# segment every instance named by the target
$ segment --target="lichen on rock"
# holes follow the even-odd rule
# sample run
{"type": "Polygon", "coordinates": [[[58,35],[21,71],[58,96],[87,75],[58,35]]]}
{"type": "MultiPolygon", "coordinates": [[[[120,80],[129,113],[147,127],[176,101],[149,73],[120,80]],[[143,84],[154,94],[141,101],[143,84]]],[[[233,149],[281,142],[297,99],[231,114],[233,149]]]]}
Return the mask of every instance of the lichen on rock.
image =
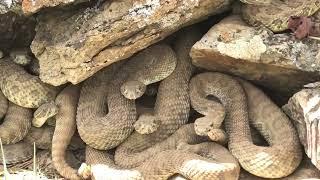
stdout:
{"type": "Polygon", "coordinates": [[[233,74],[254,81],[263,86],[284,94],[289,94],[298,90],[305,84],[312,81],[319,80],[320,60],[319,44],[316,40],[306,39],[301,41],[296,39],[291,35],[286,33],[280,34],[274,34],[267,30],[262,28],[258,29],[248,25],[242,20],[240,16],[232,15],[215,24],[192,48],[190,53],[194,65],[203,68],[216,71],[220,71],[233,74]]]}
{"type": "Polygon", "coordinates": [[[320,135],[319,131],[320,129],[319,125],[320,115],[320,88],[316,86],[312,88],[307,88],[303,89],[290,98],[287,104],[282,107],[283,109],[288,115],[292,120],[299,134],[300,141],[304,147],[306,153],[311,160],[312,163],[320,170],[320,143],[319,145],[320,135]]]}
{"type": "Polygon", "coordinates": [[[121,1],[106,1],[101,10],[91,9],[83,9],[73,12],[56,12],[43,15],[39,20],[36,36],[31,46],[32,51],[39,60],[40,66],[40,77],[42,81],[54,85],[60,85],[69,81],[75,84],[84,80],[96,72],[112,63],[129,57],[150,45],[163,39],[169,35],[183,27],[199,21],[211,15],[219,13],[228,8],[232,0],[150,0],[133,1],[135,0],[121,1]]]}

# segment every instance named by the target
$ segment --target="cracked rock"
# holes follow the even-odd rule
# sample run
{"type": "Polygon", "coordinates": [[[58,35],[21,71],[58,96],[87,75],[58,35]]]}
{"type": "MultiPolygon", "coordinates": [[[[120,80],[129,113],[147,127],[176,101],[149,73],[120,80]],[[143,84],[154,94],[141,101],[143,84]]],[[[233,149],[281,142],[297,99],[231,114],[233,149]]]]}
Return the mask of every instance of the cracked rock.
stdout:
{"type": "Polygon", "coordinates": [[[191,50],[190,54],[193,60],[193,64],[199,67],[211,70],[224,72],[233,74],[255,82],[271,90],[285,94],[291,94],[297,91],[305,84],[314,81],[319,80],[320,62],[320,45],[318,41],[310,39],[298,40],[291,35],[287,34],[274,34],[261,28],[259,30],[248,25],[238,16],[233,15],[226,18],[215,25],[207,32],[202,39],[195,44],[191,50]]]}
{"type": "Polygon", "coordinates": [[[293,95],[289,100],[287,104],[282,107],[283,109],[292,120],[299,134],[300,141],[304,147],[306,153],[311,160],[314,165],[320,170],[320,143],[319,145],[320,137],[319,131],[320,129],[319,125],[320,115],[320,87],[315,84],[314,88],[313,86],[308,85],[307,87],[311,87],[313,88],[308,89],[304,89],[293,95]]]}
{"type": "Polygon", "coordinates": [[[91,9],[82,9],[76,12],[66,12],[58,11],[42,16],[39,20],[36,36],[31,46],[32,51],[39,60],[40,68],[40,77],[42,81],[57,86],[69,82],[76,84],[84,80],[103,68],[117,61],[128,58],[137,52],[163,39],[169,35],[185,26],[195,23],[209,16],[222,12],[230,7],[231,0],[145,0],[137,1],[131,0],[125,1],[109,0],[102,5],[101,10],[91,9]]]}
{"type": "Polygon", "coordinates": [[[59,6],[63,6],[69,4],[76,4],[87,1],[89,0],[23,0],[22,3],[22,9],[24,13],[28,15],[33,14],[39,11],[44,8],[59,6]]]}

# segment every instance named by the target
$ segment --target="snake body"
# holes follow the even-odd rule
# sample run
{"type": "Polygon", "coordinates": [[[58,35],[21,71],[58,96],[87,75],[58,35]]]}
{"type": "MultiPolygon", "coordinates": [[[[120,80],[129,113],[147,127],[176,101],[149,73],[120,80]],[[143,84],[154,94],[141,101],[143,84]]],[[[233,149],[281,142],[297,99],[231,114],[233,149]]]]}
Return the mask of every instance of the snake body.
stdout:
{"type": "MultiPolygon", "coordinates": [[[[136,114],[135,101],[125,98],[120,91],[121,87],[132,74],[133,77],[135,73],[144,74],[150,74],[158,68],[169,69],[165,64],[175,63],[175,58],[171,49],[171,48],[165,45],[155,45],[148,48],[155,49],[157,54],[152,54],[158,57],[156,62],[156,58],[132,58],[126,61],[122,66],[118,63],[114,64],[107,68],[102,72],[84,82],[81,92],[77,112],[77,126],[80,136],[88,145],[97,149],[110,149],[115,147],[121,143],[131,134],[134,129],[133,125],[136,119],[136,114]],[[117,69],[118,71],[114,73],[117,69]]],[[[143,50],[141,53],[146,55],[143,50]]],[[[161,76],[157,76],[154,78],[158,78],[161,76]]]]}
{"type": "Polygon", "coordinates": [[[8,107],[8,101],[2,92],[1,90],[0,93],[0,119],[2,119],[5,115],[7,111],[8,107]]]}
{"type": "Polygon", "coordinates": [[[298,166],[302,157],[301,149],[297,134],[292,124],[285,114],[262,92],[249,83],[242,80],[238,81],[230,76],[219,73],[211,73],[210,72],[200,74],[192,78],[190,83],[205,82],[211,84],[210,90],[210,94],[215,97],[222,103],[226,110],[226,115],[225,124],[227,132],[229,136],[229,148],[231,152],[238,160],[244,169],[257,176],[268,178],[279,178],[284,177],[292,173],[298,166]],[[261,133],[269,144],[268,147],[257,146],[252,143],[249,124],[249,118],[251,124],[261,133]]]}
{"type": "Polygon", "coordinates": [[[4,58],[0,60],[0,88],[3,93],[8,100],[20,106],[28,108],[37,108],[41,105],[47,102],[54,100],[55,97],[58,91],[58,88],[45,84],[36,76],[27,73],[23,68],[8,59],[4,58]]]}
{"type": "Polygon", "coordinates": [[[65,158],[67,148],[76,129],[76,115],[78,99],[79,99],[80,89],[79,87],[73,85],[69,85],[63,90],[61,92],[57,97],[55,102],[59,108],[59,112],[56,116],[56,125],[52,141],[52,160],[55,168],[59,173],[59,174],[68,179],[81,179],[77,175],[77,171],[68,165],[65,158]]]}
{"type": "Polygon", "coordinates": [[[0,126],[0,137],[2,141],[3,144],[13,144],[18,142],[22,140],[27,134],[31,126],[32,112],[30,109],[24,108],[14,104],[10,102],[9,105],[4,121],[0,126]]]}
{"type": "Polygon", "coordinates": [[[165,139],[177,130],[181,125],[185,124],[188,120],[190,108],[190,103],[188,91],[188,85],[192,72],[191,60],[188,54],[191,47],[200,37],[201,33],[191,30],[187,30],[183,36],[180,36],[174,49],[177,54],[177,64],[174,72],[160,83],[154,109],[153,117],[160,124],[156,131],[150,134],[142,134],[135,132],[130,136],[121,144],[117,147],[115,155],[115,162],[122,167],[133,168],[143,163],[147,158],[151,156],[153,152],[148,150],[150,148],[157,143],[165,139]]]}
{"type": "Polygon", "coordinates": [[[205,138],[196,135],[192,124],[187,124],[178,129],[172,136],[152,147],[154,155],[150,157],[140,165],[132,169],[124,169],[116,165],[113,160],[111,155],[105,152],[96,150],[91,148],[86,148],[86,162],[91,165],[91,172],[94,178],[103,180],[112,179],[151,179],[164,180],[178,173],[192,180],[219,179],[236,179],[239,177],[240,167],[235,159],[226,148],[213,142],[206,142],[205,138]]]}
{"type": "Polygon", "coordinates": [[[126,98],[131,99],[136,99],[142,96],[145,92],[147,88],[146,86],[162,80],[169,76],[174,70],[176,66],[176,56],[173,50],[169,46],[160,44],[156,45],[150,47],[139,53],[135,56],[130,59],[130,61],[140,61],[145,63],[144,68],[148,69],[153,67],[156,67],[151,70],[145,71],[137,71],[129,76],[126,81],[122,84],[121,88],[121,92],[126,98]]]}
{"type": "Polygon", "coordinates": [[[320,0],[310,0],[306,1],[298,0],[275,0],[267,1],[270,3],[263,5],[255,0],[249,0],[254,2],[249,3],[244,0],[247,4],[242,7],[242,14],[245,21],[249,24],[254,26],[261,25],[265,26],[274,32],[278,32],[286,30],[288,27],[288,21],[291,16],[312,16],[315,12],[319,10],[320,6],[320,0]]]}
{"type": "MultiPolygon", "coordinates": [[[[32,112],[31,110],[17,105],[8,101],[0,90],[0,106],[1,110],[0,115],[4,120],[0,127],[0,136],[4,149],[4,153],[7,164],[13,164],[17,163],[22,162],[31,158],[32,156],[32,150],[33,150],[31,145],[21,141],[27,134],[31,126],[32,112]]],[[[1,155],[0,160],[0,164],[3,163],[1,155]]]]}
{"type": "MultiPolygon", "coordinates": [[[[33,156],[33,146],[30,144],[26,142],[22,141],[19,142],[14,144],[5,145],[3,146],[5,159],[6,164],[15,164],[23,162],[28,160],[32,158],[33,156]]],[[[0,164],[2,164],[3,163],[2,154],[0,151],[1,158],[0,156],[0,164]]]]}

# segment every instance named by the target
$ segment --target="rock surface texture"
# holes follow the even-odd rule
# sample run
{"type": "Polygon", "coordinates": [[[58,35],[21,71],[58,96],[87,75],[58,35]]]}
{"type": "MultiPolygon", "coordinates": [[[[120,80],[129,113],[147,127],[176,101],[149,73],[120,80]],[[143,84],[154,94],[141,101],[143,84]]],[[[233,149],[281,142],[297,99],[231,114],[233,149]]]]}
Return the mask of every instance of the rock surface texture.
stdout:
{"type": "Polygon", "coordinates": [[[320,146],[319,142],[320,138],[319,130],[320,108],[320,87],[315,87],[310,89],[304,89],[297,93],[289,100],[287,104],[283,106],[284,111],[288,114],[293,121],[299,134],[299,138],[305,149],[306,153],[311,160],[314,165],[320,170],[320,146]]]}
{"type": "Polygon", "coordinates": [[[22,7],[23,13],[28,14],[32,14],[37,12],[44,8],[51,7],[60,6],[69,4],[73,3],[74,4],[86,1],[87,0],[23,0],[22,3],[22,7]]]}
{"type": "Polygon", "coordinates": [[[10,12],[14,12],[20,14],[21,14],[22,10],[21,12],[21,1],[23,0],[1,0],[0,3],[0,14],[4,14],[10,12]]]}
{"type": "Polygon", "coordinates": [[[291,35],[287,34],[274,34],[261,30],[259,31],[243,22],[240,16],[231,16],[226,18],[211,28],[203,38],[194,45],[190,53],[194,65],[211,70],[229,73],[245,78],[249,80],[253,80],[259,84],[282,93],[291,93],[296,91],[308,82],[319,78],[318,73],[320,69],[320,59],[319,42],[311,39],[297,40],[291,35]]]}
{"type": "Polygon", "coordinates": [[[119,1],[107,1],[102,5],[101,10],[91,8],[81,9],[76,12],[63,12],[56,11],[51,14],[47,14],[41,17],[38,24],[36,36],[31,46],[32,51],[39,60],[40,66],[40,77],[42,81],[57,86],[67,82],[78,83],[89,77],[102,68],[109,65],[114,62],[127,58],[150,45],[163,39],[174,32],[183,27],[199,21],[211,15],[219,13],[227,9],[232,0],[158,0],[137,0],[119,1]]]}

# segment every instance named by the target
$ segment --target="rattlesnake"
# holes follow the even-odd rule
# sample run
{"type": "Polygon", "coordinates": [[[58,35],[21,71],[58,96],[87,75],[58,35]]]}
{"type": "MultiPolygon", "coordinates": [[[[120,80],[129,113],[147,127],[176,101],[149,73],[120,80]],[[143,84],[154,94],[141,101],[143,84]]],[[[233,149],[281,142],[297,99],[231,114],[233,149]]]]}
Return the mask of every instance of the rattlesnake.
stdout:
{"type": "Polygon", "coordinates": [[[91,165],[91,172],[88,173],[93,175],[94,179],[100,180],[123,179],[167,179],[177,173],[178,173],[190,179],[231,179],[236,179],[239,177],[240,167],[235,159],[226,148],[213,142],[205,142],[207,139],[196,135],[194,131],[193,124],[187,124],[179,128],[173,135],[149,149],[154,154],[146,159],[141,165],[133,169],[123,169],[117,166],[114,162],[111,155],[106,152],[96,150],[89,147],[86,150],[86,162],[91,165]]]}
{"type": "MultiPolygon", "coordinates": [[[[4,150],[4,154],[6,158],[6,164],[13,164],[24,161],[32,157],[32,146],[25,142],[21,141],[27,134],[31,126],[32,112],[30,109],[24,108],[17,105],[8,101],[0,90],[0,109],[1,107],[0,117],[3,118],[4,116],[4,122],[0,126],[0,137],[3,144],[4,150]]],[[[1,155],[0,160],[0,164],[3,163],[1,155]]]]}
{"type": "MultiPolygon", "coordinates": [[[[166,71],[168,69],[167,65],[175,66],[176,60],[173,50],[169,46],[159,44],[151,46],[147,49],[140,52],[135,56],[131,58],[122,65],[119,62],[114,64],[85,81],[82,87],[77,112],[77,128],[82,139],[89,145],[97,149],[110,149],[115,147],[125,140],[130,135],[134,129],[133,124],[136,119],[136,114],[135,101],[125,98],[120,91],[122,85],[132,74],[132,77],[135,73],[146,74],[154,74],[151,72],[158,68],[166,71]],[[151,58],[146,52],[151,53],[155,57],[151,58]],[[117,69],[119,71],[114,74],[117,69]],[[109,111],[107,114],[107,108],[109,111]]],[[[159,81],[166,77],[157,75],[155,80],[159,81]]],[[[167,75],[171,72],[167,71],[167,75]]]]}
{"type": "Polygon", "coordinates": [[[181,33],[175,47],[175,51],[177,55],[177,66],[173,73],[161,82],[159,86],[153,116],[144,125],[149,126],[154,123],[154,119],[159,125],[158,128],[152,134],[140,134],[135,132],[130,136],[121,144],[117,147],[115,155],[115,162],[122,167],[130,168],[135,167],[141,164],[152,155],[152,151],[147,150],[153,145],[165,139],[177,130],[182,125],[188,121],[190,106],[188,90],[188,83],[192,73],[192,69],[191,60],[188,53],[192,45],[203,35],[195,29],[189,29],[181,33]]]}
{"type": "Polygon", "coordinates": [[[190,84],[196,84],[191,87],[206,87],[207,94],[218,98],[226,110],[226,115],[225,124],[229,140],[229,148],[231,152],[238,160],[244,169],[257,176],[268,178],[279,178],[287,176],[295,170],[299,164],[302,158],[301,147],[296,131],[288,118],[269,98],[265,96],[263,92],[254,87],[254,86],[243,80],[238,81],[230,76],[224,74],[207,72],[195,76],[191,79],[190,84]],[[251,125],[259,130],[269,144],[269,147],[256,146],[252,142],[249,125],[249,117],[251,125]]]}
{"type": "Polygon", "coordinates": [[[73,85],[69,85],[64,89],[61,92],[57,97],[55,102],[59,108],[59,112],[56,116],[56,125],[54,135],[52,141],[52,159],[54,166],[59,173],[61,175],[66,178],[71,179],[81,179],[77,175],[77,171],[68,165],[65,158],[67,148],[76,129],[76,115],[78,99],[79,99],[80,89],[79,87],[73,85]]]}
{"type": "MultiPolygon", "coordinates": [[[[22,107],[29,108],[37,108],[50,102],[54,101],[55,97],[59,91],[61,87],[55,87],[44,83],[40,80],[38,76],[34,76],[30,74],[21,67],[8,59],[9,58],[2,58],[0,61],[0,88],[2,92],[8,100],[22,107]]],[[[56,109],[55,104],[51,104],[45,108],[43,108],[45,111],[54,112],[56,113],[58,111],[51,111],[51,109],[56,109]]],[[[45,122],[43,119],[41,123],[35,119],[32,124],[40,127],[45,122]]],[[[38,111],[35,112],[37,118],[38,111]]],[[[48,117],[41,117],[46,119],[50,117],[48,117]]],[[[53,116],[52,112],[49,116],[53,116]]],[[[48,114],[46,113],[40,113],[43,114],[48,114]]]]}
{"type": "Polygon", "coordinates": [[[265,26],[274,32],[285,31],[288,27],[288,21],[291,16],[312,16],[315,12],[319,10],[320,6],[320,0],[309,0],[305,1],[299,0],[268,0],[265,5],[261,5],[261,1],[253,0],[247,1],[249,0],[243,0],[241,1],[250,4],[243,5],[242,10],[242,15],[245,21],[249,24],[254,26],[261,25],[265,26]]]}
{"type": "Polygon", "coordinates": [[[43,83],[39,78],[39,77],[28,74],[23,68],[6,58],[0,59],[0,87],[3,93],[7,98],[10,101],[20,106],[28,108],[37,108],[41,105],[47,102],[54,100],[54,99],[58,92],[56,87],[51,86],[43,83]]]}

